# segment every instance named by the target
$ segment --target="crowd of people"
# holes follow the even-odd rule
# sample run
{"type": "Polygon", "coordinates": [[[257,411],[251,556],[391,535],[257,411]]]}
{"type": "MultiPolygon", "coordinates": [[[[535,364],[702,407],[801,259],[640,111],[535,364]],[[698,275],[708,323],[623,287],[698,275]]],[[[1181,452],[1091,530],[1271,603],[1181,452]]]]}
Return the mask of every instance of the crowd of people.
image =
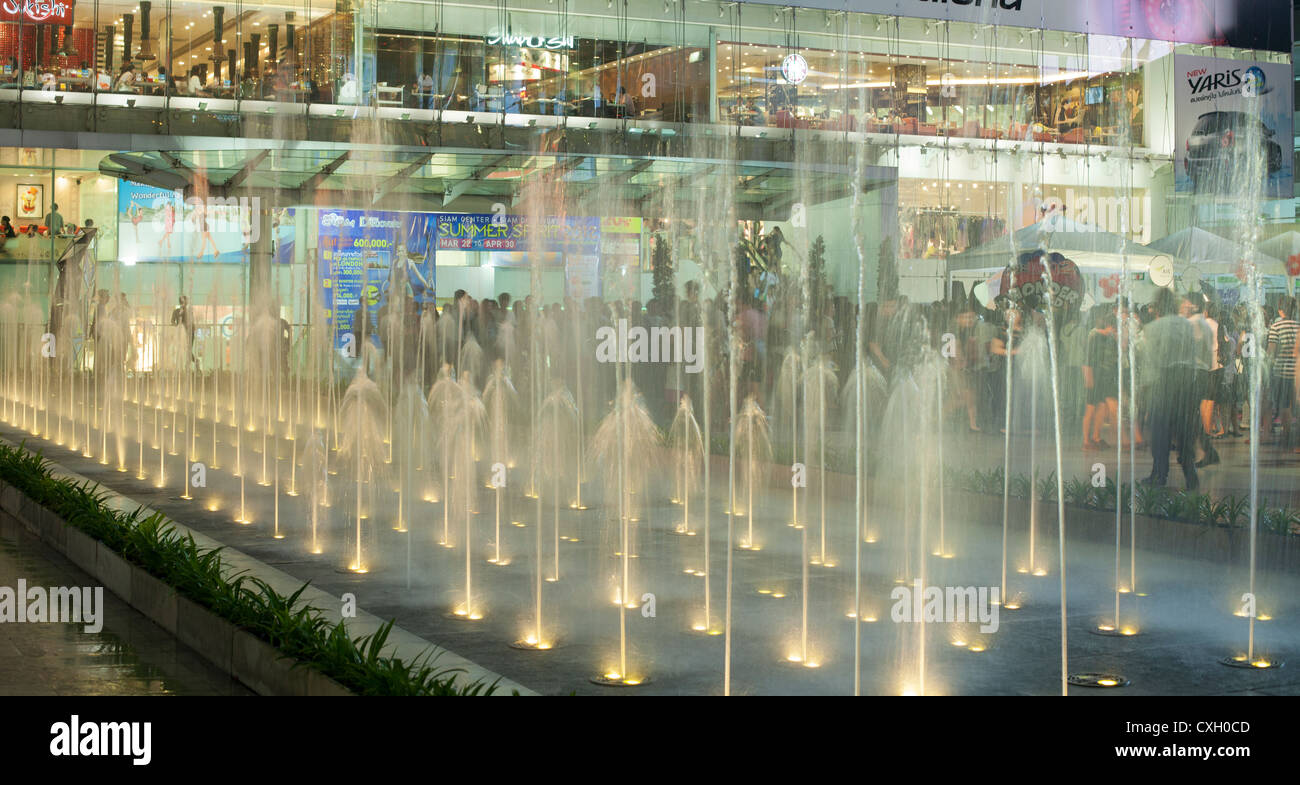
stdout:
{"type": "MultiPolygon", "coordinates": [[[[661,427],[669,424],[683,396],[689,394],[697,418],[708,400],[714,424],[727,422],[730,388],[729,325],[740,400],[751,397],[771,414],[783,358],[796,348],[807,363],[808,351],[830,360],[843,386],[853,368],[860,316],[865,357],[888,390],[926,357],[945,362],[946,424],[980,434],[1025,433],[1034,428],[1051,438],[1046,318],[1040,309],[1002,305],[987,307],[957,286],[947,300],[915,304],[903,296],[857,305],[827,290],[809,293],[794,285],[739,292],[733,316],[728,294],[703,299],[698,281],[687,281],[680,296],[647,301],[567,298],[541,307],[531,295],[517,300],[507,293],[479,300],[463,290],[441,308],[394,300],[380,311],[369,340],[395,340],[406,349],[405,368],[424,367],[428,387],[442,360],[474,375],[481,386],[497,359],[508,366],[516,387],[524,389],[533,373],[543,372],[550,383],[581,384],[588,401],[611,401],[616,383],[615,368],[595,361],[598,329],[626,320],[629,327],[682,326],[703,329],[706,364],[702,373],[688,373],[681,361],[636,363],[628,370],[661,427]],[[439,362],[419,362],[420,345],[432,334],[439,362]],[[1012,406],[1007,406],[1008,361],[1016,368],[1012,406]],[[1038,419],[1031,421],[1027,401],[1039,395],[1038,419]],[[1033,362],[1043,368],[1039,383],[1029,381],[1033,362]]],[[[1250,305],[1218,303],[1197,290],[1183,294],[1159,288],[1151,301],[1129,310],[1121,303],[1104,303],[1075,314],[1058,314],[1055,327],[1062,423],[1071,437],[1066,449],[1103,452],[1134,435],[1138,447],[1151,450],[1153,469],[1146,482],[1164,486],[1175,451],[1188,488],[1198,487],[1197,470],[1219,463],[1218,440],[1248,437],[1249,381],[1256,369],[1261,377],[1261,440],[1295,449],[1292,412],[1296,399],[1297,304],[1286,295],[1257,315],[1250,305]],[[1256,325],[1267,327],[1256,346],[1256,325]]],[[[849,414],[834,395],[830,404],[837,423],[849,414]]],[[[363,339],[360,320],[353,320],[358,340],[363,339]]]]}

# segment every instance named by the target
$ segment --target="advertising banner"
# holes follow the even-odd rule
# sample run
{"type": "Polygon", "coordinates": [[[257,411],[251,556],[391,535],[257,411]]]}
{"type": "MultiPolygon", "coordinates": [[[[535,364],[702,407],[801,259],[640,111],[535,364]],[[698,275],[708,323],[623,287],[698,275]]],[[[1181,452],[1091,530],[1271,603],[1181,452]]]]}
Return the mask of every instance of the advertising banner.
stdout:
{"type": "Polygon", "coordinates": [[[1291,65],[1176,54],[1174,61],[1175,77],[1175,183],[1176,191],[1207,194],[1241,193],[1259,186],[1265,199],[1292,199],[1293,191],[1292,127],[1293,123],[1294,85],[1291,65]]]}
{"type": "Polygon", "coordinates": [[[364,301],[369,320],[368,332],[373,336],[377,329],[379,312],[393,295],[409,294],[418,305],[434,301],[436,277],[435,254],[430,240],[435,214],[350,210],[321,210],[318,219],[318,242],[321,303],[335,329],[336,346],[345,333],[352,331],[364,301]]]}
{"type": "Polygon", "coordinates": [[[493,266],[527,266],[522,252],[533,251],[551,252],[581,249],[593,252],[599,247],[601,226],[599,218],[585,217],[546,217],[540,222],[530,221],[528,216],[519,215],[469,214],[439,214],[437,218],[436,247],[441,250],[484,251],[495,253],[489,263],[493,266]],[[507,256],[496,256],[495,252],[508,252],[507,256]]]}
{"type": "Polygon", "coordinates": [[[596,254],[575,254],[566,256],[565,265],[565,295],[580,300],[601,295],[600,266],[600,256],[596,254]]]}
{"type": "Polygon", "coordinates": [[[253,220],[254,202],[247,198],[192,198],[184,201],[178,192],[122,180],[118,189],[118,257],[126,264],[145,262],[198,262],[247,263],[249,245],[256,239],[259,228],[253,220]]]}

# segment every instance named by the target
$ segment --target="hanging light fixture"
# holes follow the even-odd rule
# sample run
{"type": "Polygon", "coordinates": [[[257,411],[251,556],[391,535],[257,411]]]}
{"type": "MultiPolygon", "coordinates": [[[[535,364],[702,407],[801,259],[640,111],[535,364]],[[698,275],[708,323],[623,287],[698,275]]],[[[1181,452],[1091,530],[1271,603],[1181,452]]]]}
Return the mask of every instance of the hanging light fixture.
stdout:
{"type": "Polygon", "coordinates": [[[64,36],[60,47],[56,55],[69,58],[78,56],[80,52],[75,48],[74,33],[74,28],[71,24],[64,27],[64,36]]]}
{"type": "Polygon", "coordinates": [[[141,0],[139,7],[141,17],[140,36],[140,44],[136,54],[140,60],[145,61],[156,60],[157,56],[155,44],[150,37],[151,11],[151,0],[141,0]]]}

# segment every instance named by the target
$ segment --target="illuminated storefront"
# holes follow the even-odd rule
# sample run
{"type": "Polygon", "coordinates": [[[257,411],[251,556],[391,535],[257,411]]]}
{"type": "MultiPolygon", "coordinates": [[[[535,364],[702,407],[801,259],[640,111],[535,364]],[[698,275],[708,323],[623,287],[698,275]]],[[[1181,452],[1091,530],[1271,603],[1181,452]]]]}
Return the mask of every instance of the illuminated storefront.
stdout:
{"type": "MultiPolygon", "coordinates": [[[[869,0],[854,10],[755,3],[576,0],[563,6],[537,0],[507,7],[468,2],[431,4],[382,0],[348,7],[305,3],[220,5],[177,2],[32,5],[0,12],[0,56],[6,63],[0,99],[227,112],[278,117],[276,103],[305,105],[304,115],[356,116],[361,107],[423,127],[448,122],[527,123],[555,129],[581,118],[621,124],[590,126],[608,134],[722,128],[742,139],[840,140],[870,149],[873,164],[897,173],[897,219],[878,229],[888,237],[910,295],[926,300],[943,295],[950,259],[1049,218],[1061,217],[1141,245],[1194,225],[1210,227],[1237,219],[1230,200],[1196,175],[1207,153],[1192,151],[1191,140],[1209,137],[1223,150],[1256,138],[1268,153],[1264,211],[1269,222],[1293,221],[1290,90],[1270,90],[1257,132],[1232,131],[1231,89],[1189,97],[1181,85],[1230,88],[1228,81],[1289,68],[1291,17],[1283,3],[1216,1],[1174,16],[1166,3],[1093,0],[1052,7],[1028,1],[978,4],[869,0]]],[[[847,197],[820,201],[809,215],[829,227],[846,220],[847,197]]],[[[566,177],[571,182],[600,182],[605,175],[589,162],[566,177]]],[[[832,267],[851,257],[846,239],[830,236],[832,267]]],[[[494,266],[475,254],[444,262],[465,270],[494,266]]],[[[477,169],[482,177],[517,183],[522,172],[477,169]]],[[[640,254],[646,254],[655,208],[647,204],[640,254]]],[[[767,225],[797,229],[785,216],[768,214],[767,225]]],[[[502,272],[492,285],[523,284],[502,272]]],[[[104,195],[107,211],[117,210],[117,195],[104,195]]],[[[466,283],[490,280],[457,270],[466,283]]]]}

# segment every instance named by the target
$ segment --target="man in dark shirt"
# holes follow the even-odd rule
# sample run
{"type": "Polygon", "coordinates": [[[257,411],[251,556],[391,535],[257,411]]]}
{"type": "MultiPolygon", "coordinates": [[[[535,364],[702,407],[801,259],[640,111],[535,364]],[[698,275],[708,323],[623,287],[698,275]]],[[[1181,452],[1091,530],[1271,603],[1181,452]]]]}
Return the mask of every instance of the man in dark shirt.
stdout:
{"type": "Polygon", "coordinates": [[[1148,358],[1147,369],[1150,404],[1148,428],[1153,461],[1152,474],[1141,482],[1162,487],[1167,482],[1170,448],[1177,448],[1187,490],[1197,490],[1198,482],[1195,461],[1195,443],[1198,425],[1197,408],[1199,402],[1195,384],[1196,374],[1197,334],[1191,322],[1180,315],[1178,299],[1171,290],[1161,288],[1150,307],[1159,317],[1145,326],[1142,333],[1144,356],[1148,358]]]}

